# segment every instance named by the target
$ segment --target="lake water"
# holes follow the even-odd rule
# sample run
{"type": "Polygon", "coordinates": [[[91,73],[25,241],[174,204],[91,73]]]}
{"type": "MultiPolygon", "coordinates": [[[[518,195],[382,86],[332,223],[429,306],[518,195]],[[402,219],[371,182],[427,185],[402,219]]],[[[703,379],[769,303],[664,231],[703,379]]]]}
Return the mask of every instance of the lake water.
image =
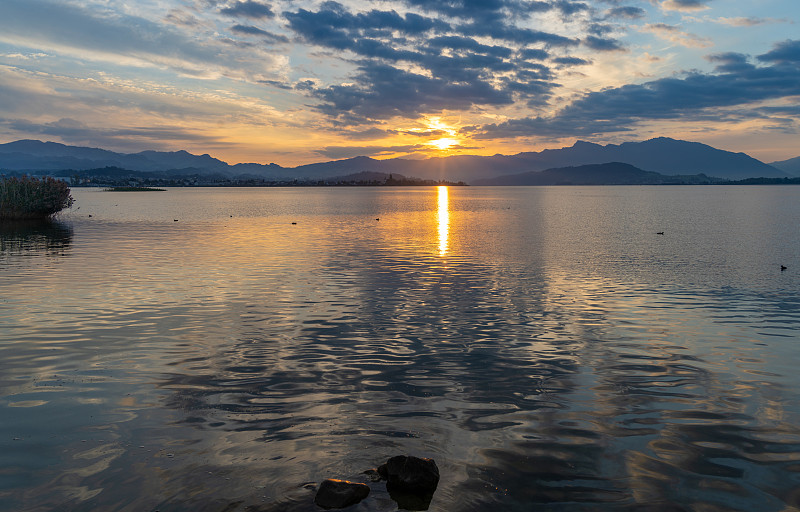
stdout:
{"type": "MultiPolygon", "coordinates": [[[[326,477],[366,481],[361,473],[400,453],[435,458],[442,475],[430,511],[627,510],[800,511],[800,187],[719,187],[649,187],[172,189],[166,192],[122,193],[75,189],[76,206],[53,224],[0,226],[0,511],[312,511],[315,486],[326,477]]],[[[352,511],[397,511],[383,483],[370,483],[372,493],[352,511]]]]}

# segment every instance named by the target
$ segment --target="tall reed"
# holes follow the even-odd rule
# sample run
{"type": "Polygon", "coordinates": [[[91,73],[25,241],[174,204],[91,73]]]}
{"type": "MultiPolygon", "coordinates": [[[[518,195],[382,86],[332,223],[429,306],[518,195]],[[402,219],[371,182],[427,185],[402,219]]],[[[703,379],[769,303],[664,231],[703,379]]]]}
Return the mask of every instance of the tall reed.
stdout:
{"type": "Polygon", "coordinates": [[[74,200],[71,196],[69,187],[66,182],[49,177],[38,178],[23,176],[19,177],[0,177],[0,220],[23,219],[36,219],[45,218],[72,206],[74,200]]]}

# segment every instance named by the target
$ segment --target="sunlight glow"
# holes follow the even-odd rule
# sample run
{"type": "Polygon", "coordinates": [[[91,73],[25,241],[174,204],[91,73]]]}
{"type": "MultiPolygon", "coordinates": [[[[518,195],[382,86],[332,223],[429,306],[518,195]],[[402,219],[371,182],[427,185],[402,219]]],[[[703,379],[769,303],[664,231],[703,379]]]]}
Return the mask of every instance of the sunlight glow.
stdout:
{"type": "Polygon", "coordinates": [[[445,256],[448,251],[449,227],[450,223],[449,210],[448,186],[438,186],[438,213],[437,217],[438,223],[439,247],[439,256],[445,256]]]}
{"type": "Polygon", "coordinates": [[[438,139],[432,140],[425,143],[426,145],[431,146],[437,150],[442,151],[446,151],[452,147],[460,145],[461,141],[457,137],[458,132],[457,128],[446,123],[439,117],[430,117],[425,120],[428,130],[429,130],[442,136],[438,139]]]}
{"type": "Polygon", "coordinates": [[[443,138],[431,141],[426,144],[433,146],[442,151],[446,150],[451,147],[459,144],[459,140],[452,138],[443,138]]]}

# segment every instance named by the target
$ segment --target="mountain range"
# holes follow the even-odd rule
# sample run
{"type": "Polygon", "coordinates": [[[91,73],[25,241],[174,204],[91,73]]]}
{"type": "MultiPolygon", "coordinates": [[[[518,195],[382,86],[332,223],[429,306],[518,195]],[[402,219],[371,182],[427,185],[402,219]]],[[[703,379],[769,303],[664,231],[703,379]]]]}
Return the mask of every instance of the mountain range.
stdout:
{"type": "Polygon", "coordinates": [[[323,179],[360,173],[402,174],[422,179],[461,181],[478,184],[501,176],[613,162],[633,166],[641,170],[668,176],[702,175],[729,180],[760,177],[777,178],[800,175],[800,157],[769,165],[747,155],[717,149],[701,143],[659,137],[645,141],[603,145],[580,141],[569,147],[508,155],[480,156],[454,156],[415,160],[397,158],[381,160],[365,157],[316,163],[291,168],[272,164],[245,163],[232,165],[206,154],[196,155],[183,151],[170,152],[146,151],[135,153],[119,153],[103,149],[65,145],[60,143],[24,140],[0,144],[0,171],[39,174],[69,175],[69,171],[77,171],[107,167],[172,176],[191,175],[272,180],[301,179],[323,179]]]}
{"type": "Polygon", "coordinates": [[[800,156],[782,161],[773,162],[769,164],[791,175],[800,176],[800,156]]]}
{"type": "Polygon", "coordinates": [[[472,181],[473,185],[505,186],[558,185],[652,185],[675,184],[705,184],[718,183],[724,181],[717,178],[710,178],[704,174],[668,176],[659,173],[643,170],[626,163],[614,162],[599,164],[589,164],[559,168],[553,168],[540,171],[529,171],[522,173],[472,181]]]}

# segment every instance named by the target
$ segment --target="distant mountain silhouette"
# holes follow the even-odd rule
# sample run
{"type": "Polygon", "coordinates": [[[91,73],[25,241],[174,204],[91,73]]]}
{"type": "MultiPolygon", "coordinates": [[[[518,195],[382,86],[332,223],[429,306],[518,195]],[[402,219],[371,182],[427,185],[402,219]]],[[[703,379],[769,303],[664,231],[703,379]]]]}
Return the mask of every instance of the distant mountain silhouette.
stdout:
{"type": "Polygon", "coordinates": [[[643,170],[629,164],[618,162],[600,163],[549,169],[502,176],[489,179],[475,180],[472,185],[516,186],[533,185],[646,185],[669,184],[694,184],[718,182],[723,180],[709,178],[702,174],[690,176],[667,176],[657,173],[643,170]]]}
{"type": "Polygon", "coordinates": [[[531,164],[533,170],[608,162],[618,162],[627,163],[642,169],[667,175],[688,175],[699,174],[728,179],[740,179],[750,177],[786,177],[785,173],[745,154],[720,150],[704,144],[661,137],[641,142],[628,142],[617,145],[611,144],[604,146],[582,141],[576,142],[572,147],[555,150],[546,150],[536,153],[521,153],[515,156],[531,164]]]}
{"type": "Polygon", "coordinates": [[[768,165],[770,165],[791,175],[796,176],[800,176],[800,156],[786,160],[773,162],[768,165]]]}
{"type": "MultiPolygon", "coordinates": [[[[0,169],[8,171],[43,172],[55,173],[66,170],[84,170],[113,167],[142,172],[156,172],[171,175],[222,175],[232,178],[249,177],[270,180],[303,179],[324,179],[364,172],[402,175],[423,179],[473,182],[511,174],[613,162],[625,163],[646,171],[672,176],[701,174],[731,180],[760,177],[782,178],[787,176],[787,172],[759,161],[745,154],[720,150],[704,144],[661,137],[641,142],[603,145],[580,141],[569,147],[510,155],[478,156],[452,156],[421,160],[397,159],[378,160],[364,156],[347,159],[304,165],[293,168],[253,163],[230,165],[207,154],[194,155],[185,151],[169,152],[148,151],[126,154],[95,148],[80,147],[34,140],[21,140],[0,145],[0,169]]],[[[792,168],[795,159],[780,163],[792,168]]]]}
{"type": "Polygon", "coordinates": [[[216,172],[228,170],[229,164],[205,154],[198,157],[185,151],[169,152],[146,151],[130,154],[118,153],[102,149],[64,145],[59,143],[34,140],[21,140],[0,145],[0,168],[16,170],[58,170],[67,169],[82,170],[103,167],[117,167],[137,171],[151,172],[155,171],[160,172],[173,169],[190,168],[198,169],[204,172],[216,172]]]}

